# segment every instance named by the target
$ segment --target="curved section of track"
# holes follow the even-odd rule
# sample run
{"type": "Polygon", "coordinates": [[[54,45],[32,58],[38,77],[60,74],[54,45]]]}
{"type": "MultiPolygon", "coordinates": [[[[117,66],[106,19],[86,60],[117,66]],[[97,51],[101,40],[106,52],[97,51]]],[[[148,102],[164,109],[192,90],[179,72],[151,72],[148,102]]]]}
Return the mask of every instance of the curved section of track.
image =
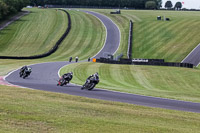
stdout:
{"type": "MultiPolygon", "coordinates": [[[[35,64],[31,66],[33,70],[31,76],[26,79],[19,78],[19,70],[17,70],[9,74],[6,78],[6,79],[9,83],[29,88],[47,91],[62,93],[66,93],[72,95],[82,96],[92,98],[105,100],[122,102],[127,103],[147,106],[178,110],[194,112],[196,112],[200,113],[200,103],[196,103],[180,101],[167,99],[157,98],[137,95],[117,92],[99,89],[95,89],[92,91],[81,90],[79,86],[70,84],[70,85],[62,87],[58,86],[56,86],[58,77],[57,71],[58,73],[59,69],[65,65],[70,64],[67,62],[51,62],[49,63],[35,64]]],[[[111,24],[114,28],[116,26],[110,19],[111,23],[107,25],[108,18],[102,15],[101,14],[101,18],[98,18],[103,22],[107,29],[107,37],[104,48],[94,57],[97,57],[103,55],[108,49],[110,50],[112,49],[113,54],[117,49],[119,44],[115,42],[120,42],[119,36],[117,37],[113,37],[111,32],[113,32],[113,30],[108,30],[111,26],[111,24]],[[115,39],[113,41],[109,42],[109,38],[115,39]]],[[[92,14],[97,17],[96,14],[92,14]]],[[[120,33],[115,33],[118,34],[120,33]]]]}
{"type": "Polygon", "coordinates": [[[98,18],[104,25],[106,29],[107,34],[106,37],[105,45],[104,46],[99,53],[98,53],[94,56],[95,58],[106,57],[109,55],[107,54],[114,54],[117,50],[119,48],[120,42],[120,31],[118,27],[114,24],[112,20],[105,16],[95,12],[90,11],[86,11],[82,10],[83,12],[88,13],[98,18]]]}
{"type": "Polygon", "coordinates": [[[198,66],[200,62],[200,44],[198,44],[197,47],[194,48],[186,57],[181,63],[188,63],[192,64],[197,67],[198,67],[198,66]]]}

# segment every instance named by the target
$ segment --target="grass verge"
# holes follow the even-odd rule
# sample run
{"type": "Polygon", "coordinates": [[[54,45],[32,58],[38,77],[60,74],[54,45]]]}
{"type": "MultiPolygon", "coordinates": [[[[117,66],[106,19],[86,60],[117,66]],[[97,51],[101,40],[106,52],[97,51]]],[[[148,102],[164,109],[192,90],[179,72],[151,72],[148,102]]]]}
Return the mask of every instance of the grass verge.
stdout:
{"type": "Polygon", "coordinates": [[[129,20],[131,20],[134,22],[133,35],[133,58],[155,58],[155,59],[159,58],[164,59],[171,62],[181,62],[200,42],[200,33],[198,29],[200,28],[200,18],[199,12],[181,11],[175,11],[143,10],[121,10],[121,14],[117,14],[111,15],[110,12],[114,10],[93,10],[103,14],[111,18],[119,27],[122,33],[121,34],[122,37],[120,49],[119,49],[118,53],[124,53],[125,56],[127,52],[129,20]],[[167,17],[171,19],[171,21],[157,21],[157,16],[163,16],[167,17]]]}
{"type": "Polygon", "coordinates": [[[158,132],[156,133],[165,132],[178,132],[182,133],[187,132],[198,132],[200,129],[200,115],[197,113],[192,113],[176,111],[161,109],[138,106],[127,104],[92,99],[80,97],[41,91],[33,90],[29,90],[22,88],[14,88],[10,87],[0,86],[0,132],[49,132],[80,132],[84,133],[101,132],[113,133],[120,132],[158,132]]]}
{"type": "Polygon", "coordinates": [[[200,73],[199,69],[178,68],[174,67],[168,67],[146,66],[122,65],[109,64],[97,63],[78,63],[76,64],[72,64],[65,67],[61,70],[61,75],[67,72],[72,71],[74,72],[74,77],[72,82],[78,84],[83,84],[88,76],[95,73],[95,72],[99,72],[100,76],[100,82],[97,86],[97,88],[103,88],[117,91],[126,92],[137,94],[167,98],[196,102],[200,102],[200,83],[199,85],[200,77],[200,73]]]}
{"type": "Polygon", "coordinates": [[[5,56],[28,56],[40,54],[44,53],[50,50],[65,31],[68,25],[67,26],[68,21],[67,16],[64,12],[50,9],[36,9],[32,8],[34,9],[28,9],[30,12],[30,14],[25,16],[14,22],[10,25],[4,29],[0,31],[0,43],[1,41],[0,48],[0,55],[5,56]]]}

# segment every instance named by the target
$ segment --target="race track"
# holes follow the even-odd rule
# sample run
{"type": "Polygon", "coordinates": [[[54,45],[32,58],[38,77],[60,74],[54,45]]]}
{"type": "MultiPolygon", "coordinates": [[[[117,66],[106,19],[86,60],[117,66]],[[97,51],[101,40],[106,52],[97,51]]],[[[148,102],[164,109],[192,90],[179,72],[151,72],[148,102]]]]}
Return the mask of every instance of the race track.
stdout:
{"type": "MultiPolygon", "coordinates": [[[[60,93],[64,93],[72,95],[82,96],[92,98],[105,100],[122,102],[127,103],[147,106],[152,107],[156,107],[169,109],[187,111],[192,112],[196,112],[200,113],[200,103],[196,103],[180,101],[167,99],[157,98],[137,95],[117,92],[109,91],[108,90],[96,89],[96,88],[92,91],[83,90],[79,89],[82,87],[76,85],[72,85],[72,84],[62,87],[58,86],[56,86],[58,78],[58,73],[59,69],[65,65],[70,64],[67,62],[49,62],[51,63],[47,63],[37,64],[31,65],[33,71],[31,75],[31,76],[26,79],[19,78],[19,70],[17,70],[9,74],[6,78],[7,81],[12,84],[21,86],[29,88],[47,91],[55,92],[60,93]]],[[[119,46],[120,38],[120,32],[118,28],[110,19],[105,16],[92,12],[87,12],[99,18],[104,24],[107,29],[107,38],[104,46],[102,49],[95,57],[99,57],[103,55],[104,56],[106,52],[112,53],[110,54],[115,53],[119,46]]]]}
{"type": "Polygon", "coordinates": [[[181,62],[184,63],[188,63],[192,64],[197,67],[198,67],[198,66],[200,62],[200,44],[198,45],[196,45],[198,46],[194,48],[188,55],[189,56],[185,56],[187,57],[181,62]]]}

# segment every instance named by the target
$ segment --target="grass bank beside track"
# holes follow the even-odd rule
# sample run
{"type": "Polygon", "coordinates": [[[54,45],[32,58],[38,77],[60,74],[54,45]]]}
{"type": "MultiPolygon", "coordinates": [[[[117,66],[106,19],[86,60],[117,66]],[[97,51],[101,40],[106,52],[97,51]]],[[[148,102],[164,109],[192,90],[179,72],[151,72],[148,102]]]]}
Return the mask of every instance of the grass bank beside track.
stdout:
{"type": "MultiPolygon", "coordinates": [[[[76,132],[107,132],[111,133],[122,132],[178,132],[182,133],[187,132],[199,132],[200,124],[199,126],[200,115],[196,113],[192,113],[145,107],[113,102],[91,99],[80,97],[41,91],[10,87],[0,85],[0,132],[76,132]]],[[[71,48],[63,42],[66,47],[64,47],[57,53],[45,58],[36,60],[0,60],[0,75],[5,75],[10,71],[26,64],[32,64],[42,62],[64,60],[68,60],[70,54],[77,56],[78,54],[74,53],[78,48],[79,58],[87,58],[80,50],[80,45],[84,44],[82,38],[84,34],[78,32],[87,32],[87,29],[83,30],[78,29],[83,26],[84,17],[91,17],[88,15],[81,15],[81,12],[71,12],[74,17],[71,21],[77,21],[76,27],[71,27],[75,29],[70,38],[75,40],[70,42],[76,49],[69,54],[66,51],[71,48]],[[74,34],[82,34],[82,37],[78,36],[74,36],[74,34]],[[79,45],[75,44],[79,43],[79,45]]],[[[81,64],[75,64],[78,66],[74,69],[76,77],[74,77],[73,82],[78,81],[81,85],[91,73],[95,72],[101,68],[100,75],[101,80],[108,77],[103,76],[106,71],[107,76],[114,72],[107,69],[112,67],[98,66],[100,67],[94,65],[90,71],[89,69],[91,64],[88,65],[84,64],[85,69],[79,66],[81,64]],[[87,72],[81,76],[81,70],[87,72]]],[[[148,74],[152,72],[154,68],[149,68],[150,70],[144,70],[148,68],[136,68],[136,70],[140,70],[135,76],[138,77],[138,82],[142,85],[138,85],[135,87],[144,87],[141,89],[150,91],[152,90],[145,88],[144,82],[148,88],[148,82],[141,77],[140,73],[145,75],[146,71],[148,74]]],[[[108,86],[117,84],[120,86],[116,89],[122,89],[122,87],[128,88],[134,84],[130,81],[122,83],[122,84],[117,81],[111,81],[115,78],[108,80],[113,82],[108,83],[104,80],[99,85],[103,85],[107,84],[108,86]]],[[[106,31],[101,24],[92,17],[91,20],[86,23],[93,22],[89,25],[98,24],[97,28],[103,29],[103,31],[96,30],[99,34],[106,31]]],[[[185,76],[188,76],[198,78],[198,69],[191,69],[192,76],[187,73],[185,76]],[[196,71],[196,76],[192,75],[196,71]]],[[[183,77],[183,81],[179,82],[181,83],[185,80],[186,87],[190,83],[195,83],[190,85],[198,87],[197,81],[186,81],[183,77]]],[[[171,75],[178,70],[171,71],[172,68],[165,68],[171,70],[164,73],[171,72],[171,75]]],[[[168,83],[169,85],[174,82],[168,77],[169,82],[168,83]]],[[[154,89],[153,92],[161,92],[161,90],[154,89]]],[[[93,34],[89,33],[88,38],[97,32],[92,32],[93,34]]],[[[190,99],[194,93],[192,93],[191,96],[182,98],[190,99]]],[[[184,92],[188,92],[187,96],[191,93],[185,89],[184,92]]],[[[118,69],[121,71],[121,65],[115,69],[118,69]]],[[[198,97],[197,99],[193,99],[190,101],[198,101],[198,97]]],[[[122,79],[127,77],[120,77],[120,80],[125,81],[122,79]]],[[[157,70],[155,76],[159,75],[157,70]]],[[[120,75],[117,73],[111,76],[120,75]]],[[[66,42],[71,41],[66,38],[66,42]]],[[[94,44],[98,44],[95,39],[94,44]]],[[[176,75],[181,76],[178,73],[177,71],[176,75]]],[[[133,77],[129,73],[129,77],[133,77]]],[[[166,90],[170,92],[174,90],[166,90]]],[[[66,71],[70,70],[68,67],[66,71]]],[[[190,69],[183,69],[190,71],[190,69]]],[[[194,92],[195,88],[191,90],[194,92]]],[[[92,29],[95,26],[91,26],[92,29]]],[[[86,55],[90,57],[90,54],[86,55]]],[[[138,67],[137,65],[132,67],[138,67]]],[[[161,70],[163,73],[165,70],[161,70]]],[[[199,95],[197,90],[197,95],[199,95]]]]}
{"type": "Polygon", "coordinates": [[[200,115],[197,113],[190,113],[186,112],[176,111],[154,108],[145,107],[133,105],[92,99],[80,97],[41,91],[36,90],[32,90],[21,88],[15,88],[3,86],[0,86],[0,132],[13,132],[17,133],[26,132],[71,132],[69,133],[78,132],[84,133],[103,132],[108,133],[125,132],[152,132],[156,133],[165,132],[183,133],[194,132],[199,132],[200,128],[200,115]]]}
{"type": "MultiPolygon", "coordinates": [[[[43,62],[64,61],[68,61],[70,56],[72,56],[74,61],[74,57],[78,56],[80,60],[87,59],[87,58],[95,55],[102,47],[104,43],[105,39],[105,28],[98,19],[91,15],[82,12],[74,11],[68,11],[71,16],[72,26],[70,32],[66,38],[59,47],[57,51],[48,57],[40,59],[34,60],[0,60],[0,74],[1,76],[5,75],[9,72],[22,66],[25,65],[43,62]]],[[[10,40],[12,40],[9,45],[7,49],[1,48],[1,55],[5,55],[4,54],[12,56],[13,52],[20,56],[21,54],[23,57],[25,52],[27,55],[31,55],[32,52],[35,56],[34,50],[37,50],[38,47],[43,52],[50,50],[43,47],[45,46],[40,47],[40,45],[43,45],[42,42],[48,34],[47,32],[44,36],[38,36],[38,42],[34,42],[34,36],[30,34],[37,34],[41,32],[44,32],[43,29],[37,29],[38,31],[28,31],[35,28],[35,23],[43,25],[45,28],[45,22],[50,20],[44,18],[40,20],[40,16],[41,17],[46,14],[61,14],[61,11],[57,11],[53,9],[45,10],[47,9],[31,9],[31,13],[27,16],[20,18],[28,21],[18,21],[10,25],[4,30],[0,31],[0,35],[3,34],[0,38],[1,42],[3,42],[6,37],[8,41],[11,33],[14,37],[10,40]],[[23,35],[29,36],[29,39],[33,38],[33,48],[28,46],[27,41],[29,41],[24,38],[20,38],[25,40],[18,43],[18,37],[23,35]],[[24,33],[21,32],[16,34],[14,31],[18,29],[23,29],[24,33]],[[33,24],[29,20],[33,20],[34,20],[33,24]],[[26,27],[26,24],[28,24],[29,28],[26,27]],[[15,36],[13,34],[17,35],[15,36]]],[[[66,26],[61,25],[56,28],[55,25],[48,21],[50,27],[54,27],[56,30],[54,34],[59,34],[61,28],[64,32],[68,23],[63,18],[67,18],[64,13],[63,16],[58,16],[57,21],[63,21],[55,23],[62,23],[66,26]]],[[[51,48],[57,40],[57,38],[51,37],[49,41],[52,42],[47,47],[51,48]]],[[[7,47],[7,44],[2,43],[0,46],[7,47]]],[[[50,17],[51,15],[47,16],[50,17]]]]}
{"type": "Polygon", "coordinates": [[[120,44],[119,48],[115,55],[116,56],[122,53],[124,58],[128,57],[127,56],[128,43],[129,27],[129,18],[128,20],[125,16],[121,15],[114,15],[110,14],[110,11],[114,11],[112,10],[107,10],[109,9],[101,10],[97,9],[93,9],[91,10],[102,14],[105,15],[111,19],[119,28],[121,33],[121,37],[120,44]]]}
{"type": "Polygon", "coordinates": [[[5,56],[28,56],[40,54],[44,53],[50,50],[55,44],[66,30],[68,21],[66,13],[61,11],[58,11],[50,9],[45,10],[41,9],[26,9],[30,11],[30,14],[23,17],[13,23],[4,29],[0,31],[0,55],[5,56]]]}
{"type": "Polygon", "coordinates": [[[200,27],[200,16],[199,12],[181,11],[170,11],[148,10],[121,10],[121,14],[110,14],[110,11],[114,10],[93,10],[103,14],[111,18],[119,27],[122,33],[121,34],[122,37],[120,49],[119,49],[118,53],[123,53],[126,55],[127,51],[128,37],[129,19],[134,21],[133,36],[133,58],[159,58],[164,59],[171,62],[181,62],[200,42],[200,37],[199,39],[200,33],[199,31],[200,27]],[[164,16],[170,18],[171,21],[157,21],[157,16],[164,16]]]}
{"type": "Polygon", "coordinates": [[[109,64],[97,63],[78,63],[76,64],[72,64],[65,67],[61,70],[61,75],[67,72],[72,71],[74,72],[74,77],[72,81],[74,83],[82,85],[85,81],[88,76],[96,72],[99,72],[100,78],[100,82],[97,86],[97,88],[103,88],[118,91],[131,93],[149,96],[153,96],[167,98],[182,100],[187,101],[200,102],[200,83],[199,85],[200,77],[200,73],[199,69],[178,68],[174,67],[168,67],[146,66],[120,65],[109,64]]]}
{"type": "Polygon", "coordinates": [[[77,56],[78,56],[80,60],[87,59],[95,55],[100,51],[103,46],[105,41],[106,33],[105,29],[102,23],[95,17],[89,14],[84,13],[79,11],[72,10],[68,10],[71,16],[72,27],[70,32],[67,37],[62,43],[58,50],[55,53],[45,59],[56,60],[68,60],[71,55],[73,59],[77,56]]]}

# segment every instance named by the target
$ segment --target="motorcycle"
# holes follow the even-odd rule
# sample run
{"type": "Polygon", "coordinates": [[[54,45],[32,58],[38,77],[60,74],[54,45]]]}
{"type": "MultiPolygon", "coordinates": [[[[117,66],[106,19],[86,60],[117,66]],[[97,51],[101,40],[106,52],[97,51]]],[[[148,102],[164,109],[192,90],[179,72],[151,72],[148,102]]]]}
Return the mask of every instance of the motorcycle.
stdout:
{"type": "Polygon", "coordinates": [[[70,80],[64,79],[66,78],[61,77],[58,81],[57,86],[61,86],[66,85],[68,84],[70,80]]]}
{"type": "Polygon", "coordinates": [[[30,75],[31,71],[23,71],[25,72],[20,72],[20,77],[22,77],[24,79],[30,75]]]}
{"type": "Polygon", "coordinates": [[[99,79],[97,79],[94,77],[93,77],[85,83],[82,87],[81,89],[84,90],[82,89],[86,89],[90,90],[94,89],[95,86],[99,83],[99,79]]]}

